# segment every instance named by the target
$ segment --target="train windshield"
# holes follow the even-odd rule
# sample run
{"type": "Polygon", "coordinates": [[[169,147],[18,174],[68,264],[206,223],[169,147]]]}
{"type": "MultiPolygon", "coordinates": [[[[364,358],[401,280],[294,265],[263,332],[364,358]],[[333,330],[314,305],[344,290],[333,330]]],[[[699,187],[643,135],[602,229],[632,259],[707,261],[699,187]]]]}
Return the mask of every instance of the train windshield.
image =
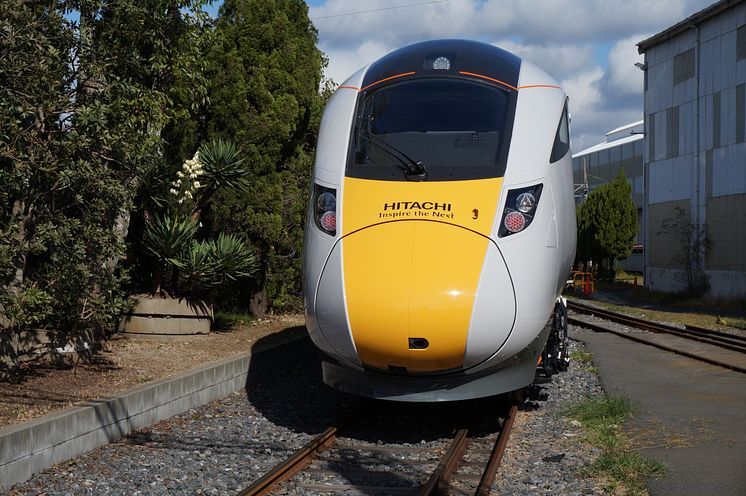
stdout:
{"type": "Polygon", "coordinates": [[[502,176],[514,111],[514,93],[489,84],[457,78],[413,80],[383,87],[367,94],[359,105],[354,131],[348,170],[348,176],[400,180],[426,175],[428,180],[470,179],[502,176]]]}

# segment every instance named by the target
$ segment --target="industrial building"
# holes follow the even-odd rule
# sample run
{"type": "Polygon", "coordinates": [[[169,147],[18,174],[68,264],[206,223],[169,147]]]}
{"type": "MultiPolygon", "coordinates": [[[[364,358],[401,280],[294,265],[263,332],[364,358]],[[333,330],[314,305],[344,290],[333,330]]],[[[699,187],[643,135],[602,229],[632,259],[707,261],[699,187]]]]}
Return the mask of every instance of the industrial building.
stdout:
{"type": "Polygon", "coordinates": [[[711,296],[738,297],[746,294],[746,0],[723,0],[708,7],[677,24],[639,43],[638,50],[644,57],[645,84],[644,91],[645,146],[643,151],[645,188],[643,200],[645,283],[650,289],[669,291],[685,290],[693,274],[707,282],[711,296]],[[706,241],[697,237],[699,229],[706,235],[706,241]]]}
{"type": "Polygon", "coordinates": [[[642,228],[643,222],[644,185],[643,180],[644,120],[631,123],[608,132],[605,141],[573,155],[573,175],[576,188],[576,198],[579,202],[589,192],[599,186],[615,179],[620,170],[624,171],[632,190],[632,198],[638,213],[638,221],[639,229],[632,255],[626,260],[620,262],[618,266],[628,271],[643,272],[643,254],[642,245],[643,233],[642,228]]]}

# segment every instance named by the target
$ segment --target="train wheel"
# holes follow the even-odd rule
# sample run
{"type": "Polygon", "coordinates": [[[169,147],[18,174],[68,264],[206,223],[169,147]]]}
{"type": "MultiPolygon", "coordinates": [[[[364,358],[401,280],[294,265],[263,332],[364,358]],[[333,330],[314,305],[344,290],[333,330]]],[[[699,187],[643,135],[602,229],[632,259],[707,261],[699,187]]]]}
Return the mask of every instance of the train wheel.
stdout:
{"type": "Polygon", "coordinates": [[[567,307],[565,301],[561,298],[556,302],[554,310],[552,329],[550,339],[552,342],[551,354],[549,358],[552,368],[556,371],[563,371],[567,370],[569,363],[568,346],[567,342],[568,336],[567,307]]]}
{"type": "Polygon", "coordinates": [[[563,299],[560,299],[556,302],[552,317],[551,330],[544,350],[542,354],[542,361],[543,375],[547,377],[567,369],[569,363],[569,359],[567,349],[567,336],[568,332],[567,317],[567,308],[563,299]]]}

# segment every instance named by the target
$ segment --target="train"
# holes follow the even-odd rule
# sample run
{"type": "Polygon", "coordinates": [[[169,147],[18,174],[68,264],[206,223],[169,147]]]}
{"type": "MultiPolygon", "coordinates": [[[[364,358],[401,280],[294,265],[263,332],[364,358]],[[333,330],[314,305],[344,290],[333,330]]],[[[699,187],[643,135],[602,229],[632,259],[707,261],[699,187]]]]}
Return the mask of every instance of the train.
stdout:
{"type": "Polygon", "coordinates": [[[568,366],[566,303],[560,295],[575,257],[576,231],[567,95],[557,82],[537,66],[495,46],[471,40],[433,40],[402,47],[359,70],[336,88],[326,105],[320,126],[304,236],[303,285],[306,325],[312,341],[321,353],[323,380],[329,386],[354,395],[387,400],[423,402],[452,401],[497,395],[531,385],[539,371],[549,375],[568,366]]]}

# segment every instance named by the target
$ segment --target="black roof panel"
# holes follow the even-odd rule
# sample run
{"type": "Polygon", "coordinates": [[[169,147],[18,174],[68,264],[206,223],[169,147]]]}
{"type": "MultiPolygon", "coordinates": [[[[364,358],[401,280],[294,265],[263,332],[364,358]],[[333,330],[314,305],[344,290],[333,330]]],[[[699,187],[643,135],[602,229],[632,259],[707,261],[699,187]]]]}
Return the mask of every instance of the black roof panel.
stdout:
{"type": "Polygon", "coordinates": [[[518,81],[521,59],[509,52],[489,44],[466,40],[435,40],[414,44],[394,51],[371,64],[363,80],[362,88],[390,77],[412,72],[420,75],[457,74],[461,71],[469,72],[496,79],[514,87],[518,87],[518,81]],[[441,56],[448,58],[451,67],[447,70],[437,70],[432,68],[433,59],[441,56]]]}

